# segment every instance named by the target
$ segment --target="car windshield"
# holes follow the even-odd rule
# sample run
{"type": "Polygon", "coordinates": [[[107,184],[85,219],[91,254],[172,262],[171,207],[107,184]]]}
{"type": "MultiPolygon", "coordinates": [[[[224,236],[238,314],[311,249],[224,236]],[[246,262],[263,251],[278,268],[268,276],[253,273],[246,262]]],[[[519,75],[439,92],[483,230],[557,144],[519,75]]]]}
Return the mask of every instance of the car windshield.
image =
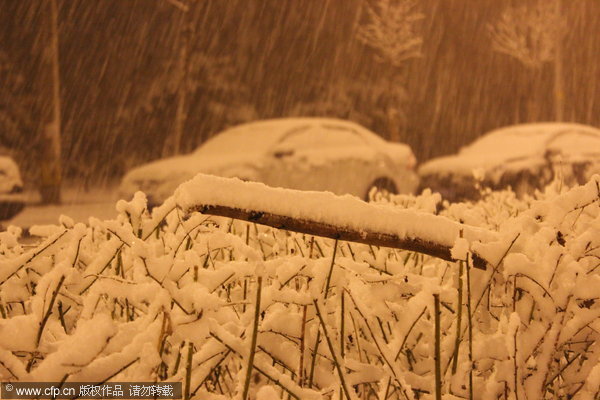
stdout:
{"type": "Polygon", "coordinates": [[[237,127],[223,132],[210,139],[195,151],[196,154],[204,154],[227,153],[239,154],[248,153],[259,154],[264,153],[275,144],[284,133],[281,128],[273,124],[250,124],[237,127]]]}
{"type": "Polygon", "coordinates": [[[315,149],[328,149],[351,146],[364,146],[366,142],[356,130],[346,126],[331,124],[319,124],[317,125],[308,125],[300,126],[296,129],[286,132],[277,145],[275,146],[277,150],[300,150],[315,149]]]}
{"type": "Polygon", "coordinates": [[[362,134],[351,127],[332,123],[317,123],[313,121],[291,120],[277,120],[254,124],[247,124],[227,130],[213,137],[195,151],[196,154],[264,154],[270,150],[289,149],[301,150],[315,147],[324,148],[365,145],[366,141],[362,134]]]}
{"type": "Polygon", "coordinates": [[[549,151],[565,153],[573,156],[582,155],[595,155],[600,154],[600,132],[578,131],[571,132],[567,132],[564,134],[555,136],[548,146],[549,151]]]}
{"type": "Polygon", "coordinates": [[[461,150],[461,153],[467,155],[484,155],[504,153],[508,153],[517,156],[522,155],[522,156],[534,154],[537,150],[541,148],[547,137],[543,132],[524,132],[517,131],[513,132],[498,132],[484,137],[478,140],[471,145],[461,150]]]}

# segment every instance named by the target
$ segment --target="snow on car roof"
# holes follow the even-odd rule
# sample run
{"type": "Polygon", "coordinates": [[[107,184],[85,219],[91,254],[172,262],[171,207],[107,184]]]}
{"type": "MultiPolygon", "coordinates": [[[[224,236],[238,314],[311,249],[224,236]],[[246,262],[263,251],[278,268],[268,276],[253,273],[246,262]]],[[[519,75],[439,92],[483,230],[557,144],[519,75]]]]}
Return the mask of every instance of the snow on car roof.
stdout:
{"type": "Polygon", "coordinates": [[[353,122],[330,118],[317,118],[307,117],[305,118],[282,118],[257,121],[235,126],[216,135],[197,149],[195,153],[211,154],[223,152],[232,153],[238,152],[249,153],[263,153],[272,148],[277,144],[294,136],[294,134],[312,129],[323,129],[331,133],[346,131],[351,131],[364,140],[370,139],[377,136],[359,125],[353,122]]]}
{"type": "Polygon", "coordinates": [[[600,154],[600,130],[589,126],[573,123],[533,123],[505,127],[489,132],[468,146],[461,149],[458,154],[434,159],[422,165],[420,169],[421,174],[426,174],[454,173],[466,175],[472,174],[474,169],[482,168],[486,171],[498,167],[504,167],[508,168],[507,163],[511,163],[514,168],[527,168],[542,162],[547,151],[557,152],[574,159],[581,158],[593,153],[600,154]]]}
{"type": "MultiPolygon", "coordinates": [[[[597,142],[600,138],[600,130],[587,126],[579,124],[555,123],[535,123],[531,124],[516,125],[498,129],[490,132],[461,150],[460,154],[470,154],[482,152],[490,153],[501,152],[513,157],[520,155],[531,155],[541,151],[545,151],[555,140],[568,134],[569,141],[578,136],[582,136],[585,138],[592,138],[597,142]]],[[[585,150],[580,148],[575,148],[578,150],[585,150]]]]}

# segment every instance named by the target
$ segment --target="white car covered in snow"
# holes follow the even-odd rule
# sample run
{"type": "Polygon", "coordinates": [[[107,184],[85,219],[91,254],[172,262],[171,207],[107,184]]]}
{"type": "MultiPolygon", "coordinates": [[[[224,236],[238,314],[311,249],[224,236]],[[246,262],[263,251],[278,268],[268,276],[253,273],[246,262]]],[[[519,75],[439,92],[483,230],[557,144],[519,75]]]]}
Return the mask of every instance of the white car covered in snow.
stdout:
{"type": "Polygon", "coordinates": [[[22,193],[23,189],[23,182],[22,182],[18,166],[13,159],[7,156],[0,156],[0,221],[9,219],[18,213],[23,209],[25,204],[24,197],[22,193]]]}
{"type": "Polygon", "coordinates": [[[487,133],[467,147],[462,148],[458,154],[434,159],[423,164],[419,169],[421,189],[428,188],[441,193],[444,198],[451,201],[476,200],[480,195],[480,191],[476,186],[477,181],[483,187],[488,187],[495,190],[511,187],[519,196],[543,188],[555,178],[561,179],[566,186],[585,183],[596,173],[600,173],[600,130],[589,126],[572,123],[532,123],[505,127],[487,133]]]}
{"type": "Polygon", "coordinates": [[[123,179],[120,189],[121,196],[129,198],[137,191],[145,192],[151,205],[157,205],[173,194],[178,185],[200,173],[239,178],[243,180],[261,182],[271,186],[307,190],[330,191],[337,194],[352,194],[365,199],[373,186],[394,193],[413,193],[419,183],[415,168],[416,159],[408,145],[387,142],[372,132],[355,123],[336,119],[316,118],[285,118],[253,122],[234,127],[216,135],[190,154],[159,160],[136,168],[127,173],[123,179]]]}

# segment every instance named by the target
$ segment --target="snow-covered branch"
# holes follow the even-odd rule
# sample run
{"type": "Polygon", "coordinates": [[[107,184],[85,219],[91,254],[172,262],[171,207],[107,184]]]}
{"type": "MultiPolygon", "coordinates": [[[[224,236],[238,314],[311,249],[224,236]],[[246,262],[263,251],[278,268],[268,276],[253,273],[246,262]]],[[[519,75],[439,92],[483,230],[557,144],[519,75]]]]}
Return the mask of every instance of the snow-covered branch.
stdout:
{"type": "MultiPolygon", "coordinates": [[[[447,218],[413,210],[404,210],[388,206],[367,203],[353,196],[337,196],[328,192],[310,192],[269,187],[263,184],[199,174],[192,180],[182,185],[177,191],[175,197],[177,204],[188,212],[198,211],[202,213],[244,220],[281,229],[347,241],[419,252],[450,261],[458,261],[452,255],[451,250],[458,238],[463,237],[469,242],[488,242],[497,240],[495,233],[482,229],[460,224],[447,218]]],[[[473,254],[474,263],[476,267],[484,269],[488,263],[483,257],[473,254]]]]}
{"type": "Polygon", "coordinates": [[[563,33],[563,24],[562,17],[558,15],[556,5],[551,1],[538,1],[535,6],[510,7],[506,9],[497,23],[489,26],[494,50],[516,58],[528,67],[536,68],[547,62],[552,61],[556,55],[556,46],[563,33]]]}
{"type": "Polygon", "coordinates": [[[409,59],[421,56],[422,37],[416,33],[418,23],[424,16],[416,10],[416,0],[378,0],[374,7],[367,6],[368,23],[359,27],[357,34],[358,39],[366,45],[371,47],[377,51],[382,59],[397,67],[409,59]]]}

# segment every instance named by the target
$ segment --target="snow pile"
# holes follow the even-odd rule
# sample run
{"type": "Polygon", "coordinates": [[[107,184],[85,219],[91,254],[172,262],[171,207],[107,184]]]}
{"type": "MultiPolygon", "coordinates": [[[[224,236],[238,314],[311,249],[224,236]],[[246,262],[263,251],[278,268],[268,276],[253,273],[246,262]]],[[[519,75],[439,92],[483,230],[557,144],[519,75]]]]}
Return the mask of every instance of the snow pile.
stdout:
{"type": "MultiPolygon", "coordinates": [[[[463,256],[475,248],[496,262],[485,271],[472,270],[467,262],[451,263],[409,252],[318,238],[197,213],[187,216],[181,207],[190,205],[199,197],[256,206],[252,201],[258,194],[265,212],[285,213],[284,201],[296,201],[300,217],[319,208],[321,221],[344,222],[343,208],[369,229],[395,229],[377,213],[389,213],[390,203],[377,206],[370,217],[353,198],[319,197],[319,204],[303,204],[307,199],[274,192],[271,200],[264,198],[265,187],[246,183],[231,201],[226,181],[197,181],[209,187],[185,190],[148,214],[144,195],[138,193],[131,202],[119,201],[116,220],[91,219],[88,225],[78,224],[63,216],[57,225],[32,230],[44,239],[28,251],[17,242],[21,231],[16,227],[0,233],[0,381],[182,381],[194,399],[262,398],[337,399],[342,395],[354,399],[396,398],[401,399],[432,398],[435,391],[435,342],[439,335],[441,387],[447,398],[468,398],[470,389],[475,399],[534,398],[596,399],[600,390],[600,176],[566,193],[547,193],[542,200],[526,202],[502,193],[479,204],[453,206],[444,211],[445,220],[431,214],[440,198],[430,193],[412,201],[403,197],[394,204],[406,203],[412,210],[396,210],[405,221],[445,221],[439,232],[462,222],[482,227],[474,232],[495,231],[490,241],[452,241],[454,254],[463,256]],[[436,335],[434,298],[440,298],[440,333],[436,335]]],[[[429,234],[427,229],[410,233],[429,234]]]]}

